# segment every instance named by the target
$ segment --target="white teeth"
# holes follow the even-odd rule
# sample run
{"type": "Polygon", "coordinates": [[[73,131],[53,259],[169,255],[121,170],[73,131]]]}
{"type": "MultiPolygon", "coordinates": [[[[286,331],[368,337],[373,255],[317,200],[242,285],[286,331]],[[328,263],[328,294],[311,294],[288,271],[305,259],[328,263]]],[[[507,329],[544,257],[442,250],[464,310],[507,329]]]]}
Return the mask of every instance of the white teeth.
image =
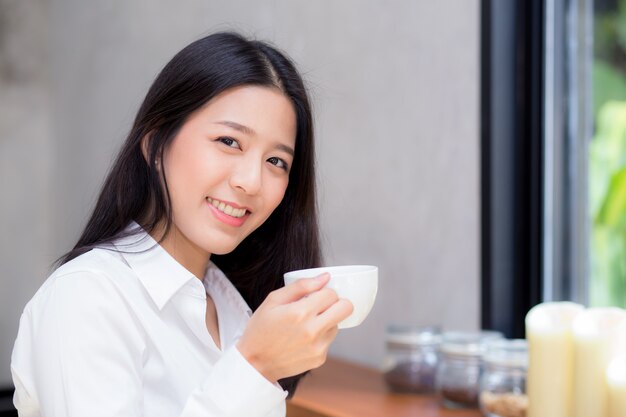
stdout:
{"type": "Polygon", "coordinates": [[[246,209],[238,209],[221,202],[207,197],[207,201],[219,210],[230,216],[238,218],[242,217],[246,214],[246,209]]]}

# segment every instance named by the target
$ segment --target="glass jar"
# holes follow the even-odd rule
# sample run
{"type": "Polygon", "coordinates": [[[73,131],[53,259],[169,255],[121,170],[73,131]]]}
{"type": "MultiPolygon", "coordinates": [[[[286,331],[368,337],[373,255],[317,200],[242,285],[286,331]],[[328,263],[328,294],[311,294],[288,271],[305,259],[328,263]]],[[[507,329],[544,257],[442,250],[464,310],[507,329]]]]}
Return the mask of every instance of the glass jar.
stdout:
{"type": "Polygon", "coordinates": [[[440,352],[440,361],[436,379],[437,390],[445,408],[478,408],[479,400],[480,379],[482,366],[482,357],[485,351],[486,345],[490,341],[503,338],[500,332],[482,331],[484,332],[446,332],[443,336],[440,352]]]}
{"type": "Polygon", "coordinates": [[[514,340],[499,340],[488,344],[484,359],[484,368],[480,385],[480,406],[484,415],[490,417],[525,417],[528,406],[528,399],[526,393],[526,386],[528,359],[528,349],[526,340],[516,339],[514,340]]]}
{"type": "Polygon", "coordinates": [[[435,378],[438,362],[438,349],[441,339],[441,332],[438,326],[422,326],[392,325],[387,328],[386,341],[387,352],[383,370],[385,380],[390,390],[395,392],[416,393],[435,393],[435,378]]]}

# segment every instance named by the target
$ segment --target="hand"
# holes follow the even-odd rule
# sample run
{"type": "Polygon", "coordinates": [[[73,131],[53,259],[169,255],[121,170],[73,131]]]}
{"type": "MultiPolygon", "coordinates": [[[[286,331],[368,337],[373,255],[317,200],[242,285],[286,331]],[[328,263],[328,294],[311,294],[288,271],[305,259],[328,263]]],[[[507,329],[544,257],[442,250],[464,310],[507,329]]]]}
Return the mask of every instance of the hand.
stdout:
{"type": "Polygon", "coordinates": [[[272,382],[321,366],[326,360],[328,348],[338,332],[337,324],[352,314],[353,308],[352,303],[344,299],[339,299],[335,291],[324,287],[331,277],[326,273],[314,278],[301,279],[270,293],[252,316],[242,336],[237,344],[237,348],[246,359],[263,375],[272,382]]]}

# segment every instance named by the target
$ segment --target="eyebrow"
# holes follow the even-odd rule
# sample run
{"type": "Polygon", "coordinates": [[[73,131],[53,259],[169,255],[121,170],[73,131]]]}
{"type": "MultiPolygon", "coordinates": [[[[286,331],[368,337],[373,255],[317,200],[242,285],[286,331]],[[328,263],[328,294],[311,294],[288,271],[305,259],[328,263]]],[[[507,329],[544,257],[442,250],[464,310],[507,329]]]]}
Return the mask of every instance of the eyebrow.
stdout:
{"type": "MultiPolygon", "coordinates": [[[[214,123],[226,126],[251,136],[256,135],[256,132],[252,129],[244,125],[231,121],[225,120],[216,122],[214,123]]],[[[274,147],[287,153],[293,157],[295,153],[292,148],[283,144],[279,143],[274,147]]]]}
{"type": "Polygon", "coordinates": [[[294,150],[290,147],[286,145],[278,143],[277,145],[276,143],[275,149],[278,149],[283,151],[287,153],[293,157],[294,155],[294,150]]]}
{"type": "Polygon", "coordinates": [[[256,135],[255,131],[252,129],[248,127],[232,121],[228,121],[227,120],[223,121],[219,121],[214,123],[219,124],[232,128],[241,132],[248,135],[256,135]]]}

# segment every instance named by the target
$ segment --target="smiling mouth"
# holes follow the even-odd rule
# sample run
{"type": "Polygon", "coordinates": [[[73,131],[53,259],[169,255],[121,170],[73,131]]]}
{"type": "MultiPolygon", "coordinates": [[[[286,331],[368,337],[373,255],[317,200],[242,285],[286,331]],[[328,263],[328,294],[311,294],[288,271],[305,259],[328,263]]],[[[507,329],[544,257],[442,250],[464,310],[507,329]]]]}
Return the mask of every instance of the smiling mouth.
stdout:
{"type": "Polygon", "coordinates": [[[236,208],[229,205],[221,201],[207,197],[206,200],[218,210],[223,213],[235,218],[241,218],[245,216],[249,211],[244,208],[236,208]]]}

